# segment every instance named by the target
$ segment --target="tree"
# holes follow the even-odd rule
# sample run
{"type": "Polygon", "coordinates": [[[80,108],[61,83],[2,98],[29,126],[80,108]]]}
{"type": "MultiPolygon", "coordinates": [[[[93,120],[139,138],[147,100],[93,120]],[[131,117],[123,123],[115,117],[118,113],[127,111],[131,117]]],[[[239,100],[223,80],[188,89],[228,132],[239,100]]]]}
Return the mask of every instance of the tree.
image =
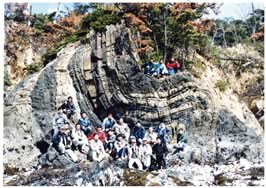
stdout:
{"type": "Polygon", "coordinates": [[[5,3],[5,11],[4,13],[5,19],[9,19],[13,20],[17,22],[24,22],[28,21],[28,20],[30,16],[28,8],[28,3],[5,3]]]}
{"type": "Polygon", "coordinates": [[[73,8],[74,13],[77,15],[83,15],[89,12],[89,9],[93,7],[94,6],[86,3],[74,3],[73,8]]]}
{"type": "Polygon", "coordinates": [[[101,32],[105,31],[105,27],[108,25],[115,24],[121,21],[121,17],[118,16],[116,11],[114,11],[106,9],[97,9],[91,13],[89,13],[85,16],[81,22],[81,29],[86,30],[93,29],[97,32],[101,32]]]}
{"type": "Polygon", "coordinates": [[[201,18],[203,14],[207,14],[207,8],[215,9],[215,3],[204,3],[200,4],[194,3],[134,3],[120,4],[115,5],[124,16],[128,22],[128,25],[137,28],[140,33],[140,38],[143,42],[138,41],[138,43],[145,44],[145,46],[139,46],[139,50],[141,57],[146,57],[149,48],[151,55],[154,48],[159,55],[160,53],[164,60],[172,56],[177,49],[181,49],[182,53],[181,54],[183,60],[186,58],[189,52],[189,46],[203,46],[206,41],[206,37],[207,33],[206,30],[200,29],[201,24],[210,24],[210,22],[200,23],[199,21],[196,25],[195,21],[201,18]]]}

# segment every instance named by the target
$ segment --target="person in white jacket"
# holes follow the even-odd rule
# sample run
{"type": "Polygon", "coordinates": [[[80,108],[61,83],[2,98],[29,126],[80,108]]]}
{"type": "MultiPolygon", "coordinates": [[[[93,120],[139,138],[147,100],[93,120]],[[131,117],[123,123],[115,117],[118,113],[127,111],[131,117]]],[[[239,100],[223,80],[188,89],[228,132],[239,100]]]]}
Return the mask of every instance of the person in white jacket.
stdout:
{"type": "Polygon", "coordinates": [[[54,139],[57,134],[58,134],[61,127],[64,127],[64,124],[68,122],[67,116],[64,114],[62,109],[60,108],[59,108],[57,113],[54,115],[53,120],[53,137],[54,139]]]}
{"type": "Polygon", "coordinates": [[[130,130],[127,124],[125,123],[124,122],[123,118],[120,118],[117,124],[114,125],[114,129],[116,134],[117,135],[121,134],[124,135],[126,140],[128,141],[129,139],[130,134],[130,130]]]}
{"type": "Polygon", "coordinates": [[[117,139],[114,144],[115,151],[115,155],[114,158],[122,159],[122,160],[126,158],[126,151],[127,143],[121,134],[118,134],[117,137],[117,139]]]}
{"type": "Polygon", "coordinates": [[[146,140],[151,144],[149,145],[154,145],[156,142],[156,140],[158,136],[159,135],[155,132],[154,131],[153,127],[149,127],[149,129],[147,133],[146,131],[144,138],[148,139],[146,140]]]}
{"type": "Polygon", "coordinates": [[[95,133],[94,139],[90,141],[90,147],[92,154],[91,152],[92,156],[92,160],[94,161],[98,161],[99,162],[103,160],[107,155],[104,149],[104,148],[103,144],[101,140],[99,140],[99,136],[96,134],[95,133]]]}
{"type": "Polygon", "coordinates": [[[129,160],[128,165],[130,169],[134,169],[133,164],[134,166],[134,162],[136,164],[139,170],[143,170],[143,166],[140,159],[141,159],[142,155],[142,153],[141,148],[137,146],[136,142],[136,138],[135,137],[131,137],[131,143],[128,148],[128,158],[129,160]]]}
{"type": "Polygon", "coordinates": [[[152,148],[150,144],[148,144],[148,142],[147,138],[144,137],[142,145],[140,147],[141,152],[142,150],[142,155],[140,156],[142,156],[141,160],[143,164],[144,168],[145,169],[149,169],[149,168],[151,164],[152,148]]]}
{"type": "Polygon", "coordinates": [[[78,123],[75,125],[75,129],[72,130],[72,138],[73,138],[72,142],[74,146],[79,147],[79,148],[82,153],[86,153],[85,150],[86,145],[88,145],[88,141],[86,136],[84,132],[81,129],[81,127],[79,123],[78,123]]]}

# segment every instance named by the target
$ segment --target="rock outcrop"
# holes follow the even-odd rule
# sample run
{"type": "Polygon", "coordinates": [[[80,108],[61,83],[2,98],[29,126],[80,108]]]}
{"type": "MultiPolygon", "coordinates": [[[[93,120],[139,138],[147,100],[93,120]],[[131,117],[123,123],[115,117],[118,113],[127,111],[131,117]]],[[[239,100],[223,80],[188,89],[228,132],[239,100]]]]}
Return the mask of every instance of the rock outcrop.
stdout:
{"type": "Polygon", "coordinates": [[[115,118],[124,117],[131,127],[139,120],[145,127],[156,126],[163,122],[168,126],[174,127],[181,122],[185,124],[189,135],[190,152],[187,157],[200,164],[210,164],[227,162],[245,158],[254,162],[263,162],[264,148],[262,128],[252,113],[243,102],[239,101],[233,93],[219,94],[214,85],[208,84],[203,80],[196,79],[188,72],[180,72],[171,77],[160,80],[155,79],[143,74],[137,63],[139,59],[133,42],[137,37],[123,24],[107,26],[107,31],[103,34],[88,33],[86,45],[77,43],[69,45],[61,51],[56,59],[48,64],[44,69],[22,81],[11,91],[6,94],[4,112],[4,164],[24,167],[31,167],[39,156],[46,151],[49,146],[49,133],[52,128],[52,117],[61,103],[69,96],[73,96],[74,102],[77,107],[76,120],[82,110],[87,112],[94,125],[100,125],[107,112],[112,112],[115,118]]]}
{"type": "Polygon", "coordinates": [[[5,43],[4,47],[5,71],[9,76],[11,80],[14,85],[27,77],[28,72],[27,71],[27,67],[32,64],[41,63],[42,57],[47,51],[47,44],[44,44],[43,39],[35,33],[33,29],[25,24],[17,23],[13,21],[9,20],[5,22],[5,43]]]}

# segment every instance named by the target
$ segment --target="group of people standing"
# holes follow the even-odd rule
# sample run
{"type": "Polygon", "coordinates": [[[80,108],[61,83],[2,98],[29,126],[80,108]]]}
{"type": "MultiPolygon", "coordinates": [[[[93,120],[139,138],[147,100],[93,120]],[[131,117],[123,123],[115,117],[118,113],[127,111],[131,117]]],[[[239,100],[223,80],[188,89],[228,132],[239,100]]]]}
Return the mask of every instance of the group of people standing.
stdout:
{"type": "Polygon", "coordinates": [[[179,69],[180,71],[181,66],[179,62],[173,58],[170,59],[170,60],[165,63],[163,60],[160,60],[160,62],[154,62],[152,59],[148,62],[144,63],[141,68],[144,70],[144,74],[151,75],[155,77],[160,78],[164,76],[169,76],[174,75],[179,69]]]}
{"type": "MultiPolygon", "coordinates": [[[[71,118],[76,112],[72,97],[68,97],[68,100],[62,105],[54,116],[53,121],[53,131],[52,142],[54,146],[60,154],[65,154],[75,162],[78,162],[79,160],[75,152],[78,151],[87,155],[90,160],[99,162],[110,155],[115,160],[127,160],[129,168],[136,168],[140,170],[157,170],[162,168],[166,168],[166,157],[168,153],[167,143],[169,143],[167,129],[163,122],[155,131],[153,127],[149,127],[148,132],[138,121],[131,131],[129,127],[124,121],[122,117],[116,121],[111,113],[104,119],[102,125],[95,127],[89,119],[86,112],[81,112],[81,117],[76,124],[72,125],[71,118]]],[[[187,137],[184,132],[184,127],[180,128],[181,136],[178,132],[177,138],[183,142],[178,142],[177,147],[181,150],[184,148],[187,142],[187,137]]]]}

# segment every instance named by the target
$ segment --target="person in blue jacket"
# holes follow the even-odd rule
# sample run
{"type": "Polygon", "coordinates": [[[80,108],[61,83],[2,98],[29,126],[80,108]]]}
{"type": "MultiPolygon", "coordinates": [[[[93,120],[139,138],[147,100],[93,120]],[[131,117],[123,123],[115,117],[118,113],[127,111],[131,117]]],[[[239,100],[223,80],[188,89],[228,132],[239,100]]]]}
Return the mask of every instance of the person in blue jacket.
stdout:
{"type": "Polygon", "coordinates": [[[91,122],[87,116],[87,113],[86,112],[82,112],[81,117],[81,119],[79,119],[79,123],[81,127],[81,129],[85,134],[87,137],[92,131],[92,126],[91,122]]]}
{"type": "Polygon", "coordinates": [[[110,128],[111,130],[116,123],[117,123],[115,119],[113,117],[112,113],[109,113],[108,115],[103,121],[102,127],[104,132],[107,133],[110,128]]]}
{"type": "Polygon", "coordinates": [[[132,135],[133,136],[135,136],[136,137],[137,145],[140,146],[145,135],[145,131],[146,132],[144,128],[139,121],[138,123],[137,121],[136,125],[133,130],[132,135]]]}

